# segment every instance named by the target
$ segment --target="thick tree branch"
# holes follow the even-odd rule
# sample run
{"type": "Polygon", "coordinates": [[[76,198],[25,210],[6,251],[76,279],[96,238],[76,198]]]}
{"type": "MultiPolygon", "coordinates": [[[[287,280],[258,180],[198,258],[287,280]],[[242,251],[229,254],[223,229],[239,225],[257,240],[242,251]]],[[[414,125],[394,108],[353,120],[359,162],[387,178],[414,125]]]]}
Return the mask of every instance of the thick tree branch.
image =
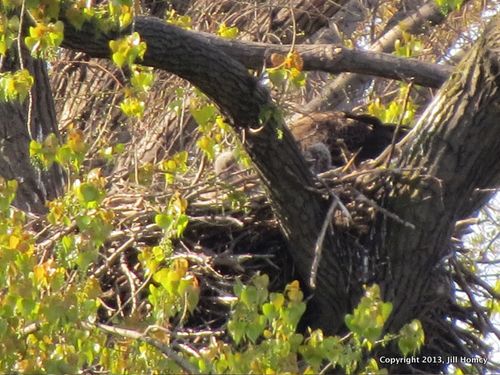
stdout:
{"type": "Polygon", "coordinates": [[[417,226],[413,231],[396,224],[389,226],[384,246],[387,266],[380,275],[381,279],[394,281],[385,284],[385,297],[394,302],[395,308],[390,325],[390,329],[398,329],[407,321],[408,317],[418,315],[425,305],[425,299],[429,297],[429,288],[432,278],[438,271],[444,260],[451,252],[450,238],[456,221],[473,213],[486,197],[475,193],[476,189],[497,187],[500,182],[500,129],[498,119],[500,115],[500,15],[489,24],[485,32],[439,92],[403,145],[403,154],[397,166],[414,169],[415,173],[410,184],[396,182],[386,207],[417,226]]]}
{"type": "MultiPolygon", "coordinates": [[[[29,144],[31,137],[40,142],[51,133],[58,134],[57,123],[52,93],[48,79],[48,74],[45,62],[31,57],[28,52],[24,50],[24,66],[36,78],[35,85],[31,88],[31,97],[22,104],[15,102],[0,102],[0,133],[2,137],[0,148],[0,175],[6,179],[17,179],[19,185],[14,203],[15,206],[32,213],[42,213],[46,211],[45,202],[62,193],[64,184],[64,177],[60,168],[54,165],[46,171],[40,169],[34,166],[29,154],[29,144]],[[31,112],[31,116],[26,115],[31,112]]],[[[0,72],[17,70],[19,66],[19,60],[17,56],[8,56],[1,67],[0,72]]]]}
{"type": "MultiPolygon", "coordinates": [[[[388,53],[377,51],[369,51],[347,48],[343,46],[324,44],[310,45],[302,44],[293,47],[302,57],[305,71],[321,71],[334,74],[346,72],[375,76],[397,80],[412,80],[419,85],[437,88],[448,78],[452,70],[450,66],[427,63],[415,59],[401,58],[388,53]]],[[[225,53],[244,64],[247,68],[261,69],[265,60],[273,53],[285,54],[291,51],[292,46],[286,45],[278,45],[222,39],[207,33],[198,33],[199,36],[204,38],[225,53]]],[[[144,17],[141,21],[148,18],[144,17]]]]}
{"type": "MultiPolygon", "coordinates": [[[[267,190],[271,203],[289,243],[289,248],[299,273],[305,281],[309,279],[315,244],[326,213],[326,200],[314,187],[314,179],[292,135],[286,128],[277,108],[273,104],[266,89],[259,84],[255,78],[249,75],[246,68],[195,33],[169,25],[158,19],[149,18],[135,24],[135,29],[147,43],[148,47],[142,63],[173,73],[191,82],[217,103],[237,131],[241,133],[244,144],[267,190]],[[261,117],[268,117],[262,122],[261,117]]],[[[329,233],[324,240],[325,247],[332,250],[325,254],[318,270],[315,298],[317,311],[333,330],[343,325],[343,316],[350,308],[351,294],[347,286],[348,270],[340,265],[336,248],[342,248],[340,236],[334,240],[329,233]]],[[[82,30],[76,30],[66,23],[63,47],[85,52],[94,57],[109,57],[108,41],[118,35],[101,35],[92,24],[85,24],[82,30]]]]}
{"type": "MultiPolygon", "coordinates": [[[[346,72],[375,76],[397,80],[412,80],[417,84],[424,86],[437,88],[447,79],[452,70],[450,66],[428,63],[413,59],[401,58],[390,54],[377,51],[366,51],[347,48],[343,46],[327,45],[294,45],[295,50],[299,52],[304,62],[304,71],[321,71],[334,74],[346,72]]],[[[203,43],[208,43],[225,53],[248,68],[260,70],[272,53],[287,54],[293,46],[240,41],[223,39],[208,33],[185,31],[192,40],[196,39],[203,43]]],[[[95,57],[109,58],[110,54],[109,48],[103,49],[96,46],[85,47],[87,53],[95,57]]],[[[147,29],[151,22],[164,22],[152,17],[137,17],[135,25],[137,30],[147,29]]],[[[69,47],[70,39],[64,44],[69,47]]],[[[79,46],[73,45],[74,49],[79,46]]]]}

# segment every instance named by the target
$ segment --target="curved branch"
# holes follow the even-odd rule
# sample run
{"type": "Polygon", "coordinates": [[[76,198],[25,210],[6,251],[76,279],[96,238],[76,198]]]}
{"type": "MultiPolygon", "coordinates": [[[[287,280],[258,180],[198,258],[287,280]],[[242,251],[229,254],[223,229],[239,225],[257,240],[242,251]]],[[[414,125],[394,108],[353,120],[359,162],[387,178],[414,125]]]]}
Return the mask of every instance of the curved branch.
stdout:
{"type": "MultiPolygon", "coordinates": [[[[235,129],[242,134],[245,148],[252,160],[268,193],[269,198],[289,245],[289,249],[297,269],[303,280],[309,280],[315,244],[326,213],[326,200],[314,187],[314,179],[293,137],[286,127],[278,109],[273,104],[267,90],[252,77],[244,66],[211,44],[200,34],[181,29],[154,18],[142,18],[135,23],[135,29],[146,42],[148,47],[142,63],[173,73],[189,81],[199,88],[217,104],[235,129]],[[262,125],[261,119],[264,114],[268,118],[262,125]]],[[[329,232],[324,240],[324,246],[332,250],[324,254],[318,270],[315,297],[315,308],[322,317],[322,323],[334,330],[343,325],[344,314],[350,309],[351,294],[347,285],[349,270],[341,266],[339,254],[335,249],[343,247],[340,237],[334,240],[329,232]]],[[[94,57],[109,57],[108,42],[118,36],[112,33],[107,35],[98,32],[96,27],[90,23],[85,24],[81,30],[77,30],[67,23],[65,29],[64,47],[85,52],[94,57]]]]}
{"type": "Polygon", "coordinates": [[[118,336],[144,342],[155,348],[160,352],[173,361],[181,368],[189,374],[199,374],[198,369],[181,356],[178,353],[172,346],[178,346],[174,344],[167,345],[160,341],[140,332],[128,329],[121,328],[100,323],[93,324],[84,322],[82,326],[88,330],[96,328],[108,333],[118,336]]]}
{"type": "MultiPolygon", "coordinates": [[[[452,67],[444,65],[423,62],[415,59],[403,58],[379,51],[369,51],[347,48],[343,46],[324,44],[311,45],[301,44],[293,47],[302,57],[305,71],[321,71],[334,74],[345,72],[355,73],[405,81],[412,80],[417,84],[428,87],[438,88],[446,80],[452,71],[452,67]]],[[[183,30],[187,34],[189,39],[195,39],[202,43],[211,45],[239,62],[248,68],[260,70],[272,53],[286,54],[290,51],[291,46],[223,39],[212,34],[201,32],[194,32],[183,30]]],[[[165,24],[165,22],[157,18],[144,16],[136,18],[135,27],[138,31],[147,29],[149,25],[165,24]]],[[[110,54],[109,48],[102,49],[95,45],[94,47],[86,46],[79,46],[94,57],[108,58],[110,54]]],[[[74,36],[71,26],[67,25],[66,33],[72,36],[63,45],[73,48],[79,49],[72,41],[74,36]]],[[[80,42],[88,43],[87,39],[80,42]]]]}

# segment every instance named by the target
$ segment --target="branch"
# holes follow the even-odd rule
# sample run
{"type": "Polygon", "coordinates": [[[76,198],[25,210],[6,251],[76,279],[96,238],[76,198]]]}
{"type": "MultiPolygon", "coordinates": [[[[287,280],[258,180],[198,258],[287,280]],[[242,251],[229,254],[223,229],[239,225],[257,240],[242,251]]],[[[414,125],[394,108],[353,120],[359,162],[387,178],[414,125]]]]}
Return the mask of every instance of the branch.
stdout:
{"type": "MultiPolygon", "coordinates": [[[[452,67],[444,65],[428,63],[415,59],[398,57],[391,54],[375,50],[368,50],[350,49],[340,45],[320,44],[312,45],[300,44],[293,47],[302,57],[305,71],[321,71],[334,74],[345,72],[362,74],[397,80],[407,81],[412,80],[417,84],[428,87],[438,88],[451,75],[452,67]]],[[[291,45],[279,45],[223,39],[207,33],[199,32],[199,36],[204,38],[211,44],[249,68],[256,69],[261,69],[272,53],[287,54],[291,49],[291,45]]],[[[137,22],[142,22],[149,17],[139,17],[137,22]]]]}
{"type": "MultiPolygon", "coordinates": [[[[207,41],[202,35],[175,27],[155,18],[139,18],[135,24],[135,30],[148,45],[142,64],[165,70],[189,81],[201,90],[217,104],[241,138],[265,187],[273,209],[279,221],[298,272],[304,281],[309,279],[315,244],[326,213],[326,200],[314,186],[314,179],[293,137],[285,125],[279,111],[272,102],[268,92],[247,70],[244,66],[207,41]],[[267,121],[262,121],[263,115],[267,116],[267,121]]],[[[315,295],[315,308],[323,317],[321,324],[326,324],[333,330],[343,325],[343,316],[349,310],[352,291],[347,286],[349,270],[342,266],[341,252],[335,250],[345,248],[340,236],[334,240],[329,233],[324,240],[324,246],[331,251],[323,255],[318,271],[315,295]]],[[[108,42],[120,35],[116,33],[103,34],[89,21],[79,30],[74,29],[69,23],[65,24],[64,47],[84,52],[94,57],[110,57],[108,42]]]]}
{"type": "MultiPolygon", "coordinates": [[[[415,59],[403,58],[378,51],[365,51],[327,44],[313,45],[301,44],[293,47],[302,57],[305,71],[321,71],[336,74],[344,72],[348,72],[405,81],[412,80],[419,85],[436,88],[441,86],[451,72],[452,67],[448,66],[423,62],[415,59]]],[[[287,54],[291,49],[291,45],[280,45],[224,39],[208,33],[182,30],[187,34],[189,39],[196,39],[205,44],[209,44],[242,64],[249,69],[261,70],[272,53],[287,54]]],[[[66,24],[66,40],[62,45],[72,49],[83,51],[95,57],[109,58],[110,51],[106,44],[105,49],[89,46],[88,40],[81,40],[85,45],[73,43],[75,29],[66,24]]],[[[139,31],[147,29],[150,23],[167,25],[164,21],[154,17],[142,16],[135,19],[135,30],[139,31]]],[[[117,34],[108,36],[116,39],[117,34]]],[[[123,34],[129,33],[124,30],[123,34]]]]}
{"type": "MultiPolygon", "coordinates": [[[[436,4],[434,0],[429,1],[407,17],[402,20],[389,30],[378,40],[370,46],[369,50],[374,53],[388,52],[394,50],[394,44],[397,39],[401,38],[404,32],[416,34],[427,22],[438,23],[442,22],[444,18],[439,8],[436,4]]],[[[335,108],[347,99],[346,94],[346,90],[352,91],[364,85],[358,81],[366,82],[366,78],[352,74],[346,73],[339,76],[323,87],[320,94],[308,103],[306,107],[305,112],[315,111],[335,108]]],[[[419,84],[423,84],[414,76],[413,82],[419,84]]],[[[412,76],[407,76],[405,80],[409,81],[412,76]]]]}
{"type": "Polygon", "coordinates": [[[493,18],[484,33],[438,93],[410,134],[403,140],[402,155],[396,162],[397,167],[413,169],[420,172],[406,177],[412,181],[408,183],[394,179],[392,195],[387,198],[386,208],[417,227],[413,230],[399,225],[389,225],[383,248],[382,259],[387,259],[387,266],[379,272],[382,279],[390,275],[393,282],[385,286],[385,298],[394,301],[394,312],[389,323],[390,330],[397,330],[411,317],[417,316],[432,288],[433,277],[453,249],[450,239],[454,231],[455,222],[465,217],[470,217],[480,204],[491,195],[474,195],[475,189],[486,189],[497,186],[500,182],[500,129],[498,119],[500,115],[500,15],[493,18]]]}
{"type": "Polygon", "coordinates": [[[172,360],[180,367],[189,374],[197,374],[201,373],[197,369],[168,346],[163,343],[144,334],[133,330],[120,328],[99,323],[94,324],[84,323],[83,326],[90,329],[95,327],[105,332],[139,341],[143,341],[159,350],[159,351],[172,360]]]}

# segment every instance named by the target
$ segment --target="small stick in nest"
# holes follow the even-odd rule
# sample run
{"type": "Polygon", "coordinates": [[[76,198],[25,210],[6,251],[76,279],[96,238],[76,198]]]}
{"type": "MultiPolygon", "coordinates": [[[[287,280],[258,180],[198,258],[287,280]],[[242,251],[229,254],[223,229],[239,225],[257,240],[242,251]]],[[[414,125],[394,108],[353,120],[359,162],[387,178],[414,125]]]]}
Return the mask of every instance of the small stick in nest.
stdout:
{"type": "Polygon", "coordinates": [[[331,222],[333,214],[338,205],[343,206],[343,205],[339,198],[332,192],[333,201],[329,208],[324,221],[315,246],[314,253],[314,257],[313,262],[311,268],[311,274],[309,282],[311,288],[316,288],[316,282],[317,272],[321,258],[323,244],[327,229],[331,222]]]}

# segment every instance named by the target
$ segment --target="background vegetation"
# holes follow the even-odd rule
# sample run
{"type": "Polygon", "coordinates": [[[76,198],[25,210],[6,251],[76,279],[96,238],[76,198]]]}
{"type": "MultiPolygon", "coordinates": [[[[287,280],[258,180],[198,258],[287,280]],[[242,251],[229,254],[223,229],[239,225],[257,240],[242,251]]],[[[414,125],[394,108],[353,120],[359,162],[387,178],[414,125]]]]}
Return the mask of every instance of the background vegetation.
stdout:
{"type": "Polygon", "coordinates": [[[481,373],[498,370],[487,346],[500,338],[493,319],[499,310],[498,251],[498,211],[493,203],[477,213],[492,197],[500,181],[498,132],[499,39],[498,4],[493,1],[222,1],[114,1],[3,0],[0,6],[0,158],[0,372],[12,373],[329,373],[481,373]],[[313,177],[284,124],[303,114],[321,110],[342,110],[371,113],[384,121],[415,127],[402,145],[373,162],[348,166],[313,177]],[[225,151],[233,152],[240,168],[227,179],[214,175],[214,160],[225,151]],[[481,223],[467,242],[462,241],[472,225],[481,223]]]}

